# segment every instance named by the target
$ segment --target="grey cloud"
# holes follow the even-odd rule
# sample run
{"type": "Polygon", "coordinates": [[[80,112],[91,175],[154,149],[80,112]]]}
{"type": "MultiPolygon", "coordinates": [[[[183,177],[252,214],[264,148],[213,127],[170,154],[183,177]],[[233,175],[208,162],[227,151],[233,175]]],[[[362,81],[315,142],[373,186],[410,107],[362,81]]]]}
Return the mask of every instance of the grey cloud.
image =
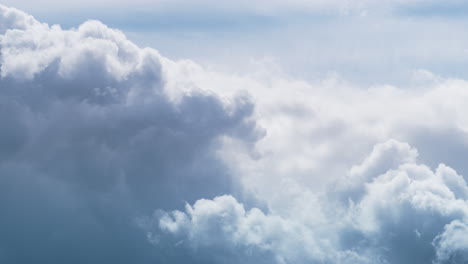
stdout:
{"type": "Polygon", "coordinates": [[[126,39],[124,34],[97,21],[88,21],[75,29],[67,30],[41,23],[20,11],[0,6],[0,125],[0,234],[0,262],[11,263],[356,263],[454,263],[466,261],[467,249],[465,240],[468,212],[468,193],[463,162],[451,150],[463,154],[463,118],[450,118],[463,109],[466,83],[461,80],[415,96],[390,87],[366,92],[343,89],[339,99],[330,91],[334,86],[318,89],[305,84],[280,81],[280,90],[272,79],[271,86],[232,76],[223,78],[187,63],[171,61],[152,49],[142,49],[126,39]],[[221,97],[212,90],[229,93],[232,85],[243,87],[250,88],[263,111],[256,112],[249,96],[221,97]],[[375,146],[359,165],[347,166],[378,139],[398,135],[412,144],[389,140],[375,146]],[[265,208],[260,209],[247,203],[243,196],[248,189],[262,189],[258,197],[265,208]],[[261,141],[255,118],[268,127],[271,137],[261,141]],[[320,172],[331,186],[309,177],[310,172],[320,172]],[[458,132],[436,134],[441,126],[458,132]],[[449,105],[440,105],[441,99],[459,99],[449,105]],[[303,106],[285,110],[281,103],[303,106]],[[335,177],[344,167],[349,168],[346,175],[335,177]],[[437,123],[421,118],[429,113],[437,123]],[[425,137],[421,136],[428,126],[433,129],[425,137]],[[436,152],[440,146],[448,146],[446,152],[436,152]],[[249,156],[251,150],[257,151],[255,158],[249,156]],[[205,81],[209,88],[196,86],[205,81]],[[463,169],[461,174],[450,167],[463,169]],[[306,113],[314,113],[313,121],[306,113]]]}
{"type": "Polygon", "coordinates": [[[77,29],[63,30],[59,27],[40,23],[18,10],[0,7],[0,49],[1,53],[0,106],[0,208],[2,215],[0,222],[0,260],[5,263],[153,263],[159,259],[159,253],[146,241],[145,234],[136,226],[134,219],[139,215],[148,213],[154,208],[174,208],[199,198],[238,192],[238,183],[218,157],[222,137],[233,137],[246,144],[253,144],[260,135],[251,116],[254,107],[247,96],[221,100],[219,96],[195,88],[183,94],[176,101],[168,95],[166,85],[168,81],[166,72],[170,70],[169,61],[151,49],[141,49],[128,40],[123,33],[109,28],[98,21],[87,21],[77,29]]]}

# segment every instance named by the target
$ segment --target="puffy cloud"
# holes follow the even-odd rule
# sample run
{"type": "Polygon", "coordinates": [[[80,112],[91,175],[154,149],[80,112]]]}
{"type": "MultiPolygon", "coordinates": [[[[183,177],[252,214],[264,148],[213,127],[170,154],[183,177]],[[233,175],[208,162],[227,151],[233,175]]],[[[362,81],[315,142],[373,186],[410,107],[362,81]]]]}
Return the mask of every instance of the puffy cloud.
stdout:
{"type": "Polygon", "coordinates": [[[467,239],[468,231],[466,222],[456,220],[445,226],[443,233],[436,237],[434,243],[437,250],[436,252],[437,256],[437,263],[462,263],[468,261],[467,250],[468,243],[467,239]]]}
{"type": "MultiPolygon", "coordinates": [[[[466,153],[466,119],[463,114],[467,97],[465,80],[453,79],[446,79],[420,87],[398,87],[386,85],[380,85],[369,87],[357,87],[335,76],[322,81],[311,83],[269,76],[259,72],[258,76],[241,77],[202,72],[192,69],[190,78],[203,87],[216,87],[224,80],[224,93],[230,93],[238,87],[245,87],[252,95],[256,104],[255,116],[259,124],[266,129],[266,136],[255,145],[260,158],[253,160],[237,152],[226,154],[228,160],[232,161],[232,169],[245,178],[247,188],[252,189],[269,202],[286,191],[282,184],[275,184],[271,182],[283,182],[291,178],[299,183],[300,188],[322,192],[323,183],[343,177],[349,168],[356,166],[353,173],[357,176],[369,170],[368,176],[393,168],[400,160],[390,161],[391,152],[401,152],[406,155],[395,157],[409,163],[415,159],[417,148],[419,160],[431,167],[436,167],[440,162],[457,169],[461,174],[466,175],[468,170],[462,158],[466,153]],[[391,144],[380,147],[390,149],[381,157],[373,156],[372,159],[379,159],[384,167],[379,170],[378,166],[373,170],[367,165],[354,166],[379,142],[386,142],[389,138],[408,143],[416,148],[412,150],[404,144],[391,144]]],[[[283,200],[279,197],[271,204],[279,204],[283,200]]]]}
{"type": "Polygon", "coordinates": [[[366,179],[374,177],[383,173],[391,169],[396,169],[400,164],[409,163],[414,163],[418,154],[416,150],[411,148],[408,144],[399,142],[394,140],[391,140],[384,143],[376,145],[373,149],[370,155],[365,159],[363,163],[357,166],[353,166],[350,173],[352,177],[363,177],[366,179]]]}
{"type": "Polygon", "coordinates": [[[7,263],[41,262],[46,263],[149,263],[158,259],[133,221],[136,216],[150,212],[154,208],[173,208],[195,199],[237,192],[238,182],[217,155],[222,138],[235,138],[240,143],[251,145],[260,135],[252,119],[253,104],[247,96],[224,97],[198,88],[171,85],[170,89],[179,90],[177,98],[169,94],[170,72],[180,66],[151,49],[138,47],[126,38],[122,32],[110,28],[97,21],[88,21],[75,29],[63,30],[57,25],[42,24],[23,12],[0,6],[0,68],[1,72],[0,87],[0,206],[2,213],[0,221],[0,261],[7,263]]]}
{"type": "Polygon", "coordinates": [[[286,219],[278,215],[266,214],[257,208],[247,210],[233,196],[221,196],[211,200],[199,200],[193,206],[187,205],[186,212],[175,211],[170,214],[164,213],[160,215],[159,228],[165,232],[173,234],[180,240],[178,246],[184,244],[191,251],[195,260],[205,257],[205,261],[219,263],[290,263],[343,261],[345,259],[353,263],[360,263],[365,260],[352,252],[333,252],[330,237],[326,236],[324,230],[315,230],[308,227],[291,219],[286,219]]]}
{"type": "Polygon", "coordinates": [[[456,263],[466,261],[466,222],[468,214],[468,204],[466,193],[468,187],[464,179],[452,169],[442,164],[434,171],[424,165],[416,163],[415,155],[416,151],[405,144],[392,140],[376,146],[363,163],[349,170],[350,184],[360,183],[364,188],[359,198],[349,196],[349,203],[340,205],[333,200],[322,197],[320,203],[313,203],[317,208],[303,207],[304,213],[314,215],[320,211],[325,212],[322,216],[325,220],[319,224],[314,224],[297,215],[288,215],[272,212],[266,213],[257,208],[248,210],[231,196],[221,196],[211,200],[199,200],[192,206],[187,204],[185,212],[177,211],[156,214],[157,226],[152,228],[163,234],[170,234],[190,250],[196,253],[192,257],[196,260],[199,252],[203,256],[209,255],[215,258],[214,262],[240,263],[239,258],[244,263],[257,263],[256,255],[266,253],[265,263],[428,263],[435,261],[442,263],[456,263]],[[355,178],[356,168],[379,167],[380,172],[375,172],[371,178],[355,178]],[[390,167],[377,158],[385,156],[393,163],[390,167]],[[205,253],[215,248],[215,252],[205,253]]]}
{"type": "Polygon", "coordinates": [[[261,71],[247,77],[210,71],[190,61],[171,61],[152,49],[137,47],[121,32],[96,21],[88,21],[76,28],[67,30],[41,23],[21,11],[0,6],[0,88],[0,211],[0,262],[11,263],[49,262],[84,263],[417,263],[466,261],[467,189],[465,177],[468,172],[465,161],[467,121],[466,117],[467,81],[442,78],[423,70],[425,85],[405,88],[382,85],[365,88],[353,86],[335,75],[320,81],[308,83],[261,71]],[[159,208],[154,217],[146,217],[159,208]]]}
{"type": "Polygon", "coordinates": [[[7,8],[4,6],[0,6],[0,14],[1,19],[0,24],[1,24],[0,29],[0,33],[3,34],[9,29],[24,29],[35,26],[40,23],[34,19],[31,15],[26,14],[23,12],[14,8],[7,8]]]}
{"type": "Polygon", "coordinates": [[[424,165],[404,164],[395,170],[391,170],[366,184],[366,191],[363,198],[356,203],[354,208],[355,224],[369,244],[376,255],[381,255],[391,263],[401,263],[428,262],[434,260],[434,251],[432,243],[443,230],[445,226],[456,220],[465,221],[467,214],[468,205],[464,195],[458,197],[457,190],[467,188],[466,182],[462,179],[453,191],[446,182],[448,178],[455,177],[461,179],[453,170],[441,164],[434,172],[424,165]]]}
{"type": "MultiPolygon", "coordinates": [[[[256,103],[255,119],[266,129],[266,136],[257,142],[254,159],[232,144],[222,153],[233,172],[242,177],[243,187],[265,203],[263,207],[249,210],[242,207],[242,197],[228,207],[244,208],[225,224],[227,231],[222,228],[209,229],[213,224],[199,226],[202,212],[211,222],[223,223],[228,210],[223,202],[202,200],[182,212],[164,214],[151,229],[153,241],[179,252],[188,252],[190,258],[206,262],[221,262],[231,260],[246,263],[259,261],[250,252],[261,252],[268,261],[300,263],[360,263],[428,263],[432,261],[454,264],[452,255],[463,255],[464,249],[444,249],[439,242],[445,229],[454,222],[466,223],[466,182],[462,175],[466,175],[468,169],[462,159],[466,151],[466,119],[464,114],[466,95],[466,80],[439,78],[419,86],[402,88],[386,85],[381,85],[365,88],[354,86],[336,76],[314,83],[307,83],[258,72],[246,77],[210,72],[188,63],[183,66],[192,81],[202,87],[221,87],[224,94],[234,93],[241,86],[250,92],[256,103]],[[280,232],[275,245],[265,250],[261,245],[242,240],[239,232],[252,210],[258,211],[268,219],[280,219],[289,229],[275,228],[280,232]],[[296,245],[297,240],[311,250],[304,250],[296,245]],[[203,210],[210,205],[218,210],[203,210]],[[215,234],[221,240],[209,240],[215,234]],[[296,227],[299,232],[288,232],[296,227]],[[205,230],[202,235],[196,230],[205,230]],[[172,238],[168,246],[164,243],[172,238]]],[[[256,233],[253,227],[248,233],[256,233]]],[[[262,237],[267,240],[269,233],[262,237]]]]}

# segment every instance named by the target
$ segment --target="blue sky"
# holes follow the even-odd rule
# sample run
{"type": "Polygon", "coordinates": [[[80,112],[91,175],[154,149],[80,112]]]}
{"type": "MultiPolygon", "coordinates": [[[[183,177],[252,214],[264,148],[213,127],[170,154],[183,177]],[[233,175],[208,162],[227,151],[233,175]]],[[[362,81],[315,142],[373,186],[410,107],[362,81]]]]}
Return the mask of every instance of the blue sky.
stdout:
{"type": "Polygon", "coordinates": [[[126,32],[130,38],[140,45],[155,47],[168,56],[178,59],[195,59],[200,63],[236,69],[247,60],[274,60],[286,73],[302,79],[322,78],[331,72],[343,75],[347,80],[368,84],[377,84],[383,82],[404,85],[415,70],[425,69],[452,77],[466,77],[462,67],[466,66],[466,39],[462,36],[467,23],[468,10],[464,1],[362,1],[274,1],[268,4],[261,1],[218,2],[214,1],[140,1],[132,2],[120,1],[110,4],[105,1],[95,3],[81,2],[62,4],[50,1],[51,8],[25,2],[5,3],[18,6],[34,14],[42,21],[61,24],[65,28],[77,26],[83,21],[93,18],[126,32]]]}
{"type": "Polygon", "coordinates": [[[468,60],[468,5],[462,1],[378,0],[272,0],[228,1],[200,0],[40,1],[6,0],[0,7],[0,263],[87,263],[140,264],[159,263],[268,264],[332,263],[349,264],[451,264],[468,262],[468,166],[465,159],[468,154],[468,77],[466,71],[468,60]]]}

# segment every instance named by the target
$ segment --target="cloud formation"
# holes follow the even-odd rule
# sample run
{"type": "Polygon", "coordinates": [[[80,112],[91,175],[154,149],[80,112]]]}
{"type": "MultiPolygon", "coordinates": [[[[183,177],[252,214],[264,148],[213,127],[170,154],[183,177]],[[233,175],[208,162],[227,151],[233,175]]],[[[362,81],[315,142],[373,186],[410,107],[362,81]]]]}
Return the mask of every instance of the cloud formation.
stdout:
{"type": "Polygon", "coordinates": [[[261,136],[250,116],[254,107],[247,96],[226,98],[192,87],[170,86],[179,93],[169,93],[169,72],[179,65],[163,57],[151,48],[141,49],[127,39],[121,31],[111,29],[97,21],[88,21],[75,29],[63,30],[57,25],[50,26],[39,22],[23,12],[1,6],[0,11],[1,88],[0,95],[0,147],[0,207],[3,215],[0,221],[0,260],[6,263],[26,263],[30,262],[53,263],[146,263],[153,258],[142,232],[135,227],[134,218],[140,214],[150,213],[154,208],[170,208],[202,197],[235,192],[239,185],[216,154],[223,137],[232,137],[248,145],[261,136]]]}
{"type": "Polygon", "coordinates": [[[162,56],[154,49],[137,47],[120,31],[93,20],[68,30],[42,23],[21,11],[0,6],[0,212],[0,262],[13,263],[383,263],[462,263],[468,261],[468,244],[465,238],[468,230],[468,187],[463,176],[468,174],[468,168],[463,158],[468,152],[466,104],[468,96],[466,80],[445,78],[425,70],[418,69],[415,75],[423,80],[418,86],[402,88],[386,85],[357,87],[334,75],[314,83],[288,79],[265,70],[242,76],[208,70],[190,61],[173,61],[162,56]]]}
{"type": "MultiPolygon", "coordinates": [[[[211,253],[213,263],[258,263],[260,254],[260,263],[431,263],[463,263],[468,260],[466,252],[466,240],[468,208],[468,187],[463,177],[442,163],[434,171],[423,164],[418,164],[415,158],[416,151],[405,144],[392,140],[375,146],[371,154],[359,165],[351,169],[344,188],[352,188],[359,187],[359,196],[348,195],[346,202],[341,204],[332,198],[319,198],[321,203],[314,203],[315,208],[303,207],[303,213],[323,217],[314,223],[294,214],[287,216],[272,212],[266,213],[257,208],[247,209],[232,196],[221,196],[211,200],[200,200],[192,205],[186,205],[185,212],[157,213],[157,230],[166,234],[172,234],[179,242],[178,246],[183,247],[191,252],[194,259],[211,253]],[[358,170],[361,176],[373,172],[377,167],[382,170],[370,177],[356,177],[358,170]],[[381,157],[386,157],[387,162],[383,163],[381,157]]],[[[347,193],[341,189],[340,195],[347,193]]],[[[306,204],[311,200],[306,200],[301,204],[306,204]]]]}

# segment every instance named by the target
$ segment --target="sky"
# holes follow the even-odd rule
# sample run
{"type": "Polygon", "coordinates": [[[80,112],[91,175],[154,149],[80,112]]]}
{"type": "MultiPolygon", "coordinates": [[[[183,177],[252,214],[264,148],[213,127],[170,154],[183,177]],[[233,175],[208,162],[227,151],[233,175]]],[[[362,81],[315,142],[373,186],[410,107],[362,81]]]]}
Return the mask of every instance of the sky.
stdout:
{"type": "Polygon", "coordinates": [[[468,76],[465,70],[468,65],[468,5],[464,1],[408,0],[303,0],[285,1],[143,0],[45,1],[7,0],[0,3],[0,263],[86,263],[145,264],[149,263],[258,264],[334,263],[347,264],[452,264],[468,262],[468,166],[465,159],[468,154],[468,76]]]}

